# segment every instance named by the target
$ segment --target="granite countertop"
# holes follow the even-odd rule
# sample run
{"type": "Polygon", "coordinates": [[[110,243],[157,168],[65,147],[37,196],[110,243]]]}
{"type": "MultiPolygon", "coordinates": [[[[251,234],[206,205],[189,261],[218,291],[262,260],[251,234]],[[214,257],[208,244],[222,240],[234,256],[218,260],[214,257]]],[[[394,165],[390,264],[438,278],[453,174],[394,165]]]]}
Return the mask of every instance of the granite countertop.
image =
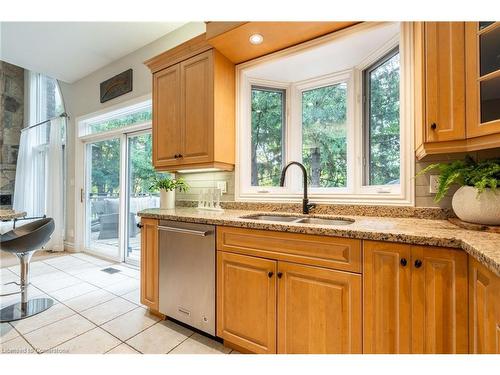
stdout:
{"type": "Polygon", "coordinates": [[[0,212],[0,221],[4,221],[11,220],[22,217],[26,216],[26,212],[20,211],[16,211],[9,209],[1,209],[0,212]]]}
{"type": "MultiPolygon", "coordinates": [[[[439,246],[462,249],[475,258],[497,275],[500,276],[500,234],[467,230],[458,227],[446,220],[437,220],[414,218],[402,218],[343,215],[342,217],[353,219],[356,221],[349,225],[338,225],[332,226],[313,224],[289,223],[254,220],[243,217],[254,214],[265,215],[266,213],[262,211],[239,210],[227,209],[223,212],[207,211],[186,207],[178,207],[174,209],[147,209],[137,213],[141,217],[188,222],[248,228],[301,233],[395,242],[419,245],[439,246]]],[[[286,213],[276,212],[266,212],[271,215],[286,215],[286,213]]],[[[333,215],[313,215],[309,216],[335,218],[333,215]]]]}

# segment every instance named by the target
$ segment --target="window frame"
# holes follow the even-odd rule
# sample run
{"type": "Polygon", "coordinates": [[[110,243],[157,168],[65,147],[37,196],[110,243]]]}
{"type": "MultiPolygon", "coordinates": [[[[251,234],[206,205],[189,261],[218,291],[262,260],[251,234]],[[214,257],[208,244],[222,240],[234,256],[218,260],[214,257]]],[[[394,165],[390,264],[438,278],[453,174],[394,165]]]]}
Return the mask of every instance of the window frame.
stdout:
{"type": "MultiPolygon", "coordinates": [[[[371,154],[370,149],[371,144],[370,119],[371,112],[370,109],[370,87],[371,89],[370,80],[370,74],[395,56],[400,53],[398,45],[382,56],[376,59],[373,63],[362,70],[362,111],[363,143],[363,186],[376,186],[385,187],[390,185],[370,185],[370,158],[371,154]]],[[[401,183],[401,156],[400,158],[400,185],[401,183]]],[[[401,128],[401,120],[400,122],[400,130],[401,128]]]]}
{"type": "MultiPolygon", "coordinates": [[[[294,100],[292,104],[292,123],[291,130],[293,139],[296,140],[292,155],[296,161],[303,163],[302,153],[303,143],[302,133],[303,128],[302,117],[303,116],[302,109],[303,104],[302,99],[303,92],[344,83],[347,85],[347,92],[346,136],[347,146],[347,185],[343,187],[326,188],[322,187],[308,187],[312,197],[315,194],[325,195],[330,194],[338,195],[343,194],[351,194],[353,191],[353,171],[352,166],[354,150],[354,109],[355,105],[353,77],[353,70],[350,69],[298,82],[293,84],[292,88],[294,92],[294,100]]],[[[295,194],[302,192],[302,178],[299,173],[299,179],[295,175],[293,181],[295,194]]]]}
{"type": "MultiPolygon", "coordinates": [[[[269,92],[280,93],[282,94],[282,129],[281,133],[282,145],[282,156],[281,169],[285,166],[287,154],[287,142],[286,138],[288,121],[287,116],[288,107],[287,102],[288,96],[288,92],[287,88],[279,88],[275,86],[277,85],[272,86],[257,84],[252,84],[250,80],[250,102],[253,89],[254,90],[265,91],[269,92]]],[[[251,101],[250,104],[250,144],[249,146],[251,151],[251,101]]],[[[265,186],[255,186],[251,185],[251,172],[250,173],[250,186],[263,189],[269,188],[265,186]]],[[[252,165],[251,158],[250,161],[250,171],[251,171],[252,165]]]]}
{"type": "MultiPolygon", "coordinates": [[[[407,206],[415,204],[414,163],[414,127],[415,117],[414,110],[417,99],[413,93],[415,77],[418,73],[413,63],[414,25],[410,22],[400,22],[400,32],[382,47],[370,55],[352,70],[353,120],[352,136],[354,137],[352,156],[352,175],[348,177],[348,187],[351,183],[351,190],[346,192],[318,192],[316,188],[310,188],[310,199],[316,202],[330,204],[350,204],[407,206]],[[399,44],[400,58],[400,143],[405,146],[400,148],[400,185],[366,186],[363,179],[364,169],[362,162],[364,154],[362,99],[362,71],[399,44]]],[[[259,65],[302,53],[351,34],[359,32],[367,32],[387,22],[366,22],[301,44],[236,66],[236,155],[235,178],[235,201],[287,202],[298,202],[302,199],[301,176],[299,168],[292,168],[288,171],[285,188],[270,188],[260,192],[256,189],[249,189],[245,175],[250,176],[246,153],[248,141],[248,93],[246,89],[249,81],[260,81],[251,76],[255,68],[259,65]]],[[[302,146],[292,142],[289,130],[286,136],[288,157],[286,161],[301,160],[302,146]],[[300,152],[300,160],[296,157],[300,152]]],[[[287,113],[288,127],[293,127],[292,121],[296,122],[297,107],[292,108],[287,100],[288,109],[287,113]]],[[[293,83],[273,82],[265,81],[266,85],[289,88],[290,93],[299,82],[293,83]]],[[[296,96],[295,92],[291,95],[287,95],[288,99],[296,96]]]]}

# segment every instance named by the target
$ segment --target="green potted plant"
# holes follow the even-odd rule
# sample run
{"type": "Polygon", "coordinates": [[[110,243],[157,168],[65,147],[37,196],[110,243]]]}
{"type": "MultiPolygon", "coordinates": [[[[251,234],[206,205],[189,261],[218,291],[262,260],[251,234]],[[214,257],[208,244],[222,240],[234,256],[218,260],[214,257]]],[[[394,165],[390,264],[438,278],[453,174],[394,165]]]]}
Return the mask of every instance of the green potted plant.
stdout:
{"type": "Polygon", "coordinates": [[[160,192],[160,208],[165,209],[171,209],[175,208],[175,193],[176,189],[182,192],[188,191],[189,185],[181,178],[176,179],[168,176],[166,177],[161,177],[155,176],[150,190],[160,192]]]}
{"type": "Polygon", "coordinates": [[[417,174],[421,175],[437,168],[440,173],[438,181],[438,187],[435,199],[436,202],[441,200],[452,185],[457,183],[461,186],[454,194],[452,200],[452,206],[455,213],[461,220],[468,222],[486,225],[500,225],[500,192],[496,189],[500,187],[500,159],[487,160],[479,162],[475,162],[470,156],[466,156],[465,161],[454,161],[450,163],[439,163],[430,165],[417,174]]]}

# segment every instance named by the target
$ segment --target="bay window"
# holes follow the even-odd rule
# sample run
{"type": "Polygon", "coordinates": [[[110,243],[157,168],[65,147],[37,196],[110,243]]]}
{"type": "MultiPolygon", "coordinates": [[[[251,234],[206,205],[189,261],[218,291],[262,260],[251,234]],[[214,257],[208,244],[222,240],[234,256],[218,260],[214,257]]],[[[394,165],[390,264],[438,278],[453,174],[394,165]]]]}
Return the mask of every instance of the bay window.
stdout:
{"type": "Polygon", "coordinates": [[[243,200],[278,201],[300,200],[302,191],[300,170],[290,169],[283,187],[278,186],[282,167],[291,161],[301,162],[307,170],[311,197],[314,201],[330,203],[354,203],[407,204],[413,201],[410,181],[413,170],[409,152],[401,149],[401,144],[411,142],[412,117],[410,111],[412,105],[408,82],[404,84],[404,74],[411,76],[411,67],[404,65],[404,61],[409,61],[408,42],[411,31],[411,26],[396,23],[378,23],[353,28],[311,47],[300,48],[255,62],[244,63],[237,67],[238,85],[238,160],[236,174],[236,199],[243,200]]]}

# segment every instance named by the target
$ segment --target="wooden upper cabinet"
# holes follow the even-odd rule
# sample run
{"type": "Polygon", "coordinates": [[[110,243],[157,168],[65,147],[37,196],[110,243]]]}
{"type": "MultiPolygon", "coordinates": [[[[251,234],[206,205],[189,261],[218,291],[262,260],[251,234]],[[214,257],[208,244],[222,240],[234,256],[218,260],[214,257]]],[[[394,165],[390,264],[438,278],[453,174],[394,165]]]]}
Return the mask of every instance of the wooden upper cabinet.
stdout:
{"type": "Polygon", "coordinates": [[[218,251],[217,256],[217,336],[254,353],[276,353],[276,277],[277,265],[276,261],[218,251]]]}
{"type": "Polygon", "coordinates": [[[153,75],[153,85],[154,89],[153,100],[153,152],[153,162],[156,169],[178,164],[175,156],[180,153],[180,140],[182,136],[182,131],[180,115],[181,111],[180,105],[181,101],[180,93],[180,67],[178,64],[160,71],[153,75]]]}
{"type": "Polygon", "coordinates": [[[364,353],[398,353],[431,354],[468,353],[467,306],[468,302],[467,283],[467,255],[459,250],[370,241],[364,241],[364,353]]]}
{"type": "Polygon", "coordinates": [[[410,284],[411,280],[410,253],[410,247],[406,245],[373,241],[364,241],[364,262],[363,271],[364,287],[363,306],[364,334],[363,345],[364,353],[377,354],[393,354],[398,353],[403,354],[411,352],[411,315],[410,284]]]}
{"type": "Polygon", "coordinates": [[[309,353],[323,354],[362,353],[361,286],[361,275],[285,262],[278,262],[278,353],[289,354],[305,354],[309,353]]]}
{"type": "Polygon", "coordinates": [[[500,22],[467,22],[465,26],[466,79],[467,101],[467,137],[475,137],[500,133],[500,62],[498,57],[500,53],[500,22]]]}
{"type": "Polygon", "coordinates": [[[153,164],[157,170],[172,171],[196,168],[217,168],[231,171],[234,167],[235,141],[235,65],[208,44],[204,34],[145,62],[153,73],[153,164]]]}
{"type": "Polygon", "coordinates": [[[414,22],[413,27],[413,36],[415,80],[415,144],[417,160],[431,154],[443,154],[472,151],[500,147],[500,66],[496,57],[500,52],[500,23],[496,22],[487,23],[477,22],[414,22]]]}
{"type": "Polygon", "coordinates": [[[155,219],[141,218],[141,265],[140,269],[141,273],[141,283],[140,299],[142,304],[157,312],[159,307],[159,292],[158,277],[159,273],[158,244],[158,221],[155,219]]]}
{"type": "Polygon", "coordinates": [[[500,277],[494,274],[473,258],[469,256],[469,329],[470,341],[469,352],[477,354],[500,354],[500,277]]]}
{"type": "Polygon", "coordinates": [[[467,258],[467,254],[461,250],[446,249],[420,246],[412,246],[411,266],[412,270],[412,353],[439,354],[443,353],[452,354],[468,354],[468,331],[467,258]]]}
{"type": "Polygon", "coordinates": [[[464,39],[464,22],[425,22],[425,104],[426,112],[424,129],[426,142],[457,140],[465,139],[465,72],[464,39]]]}
{"type": "Polygon", "coordinates": [[[214,138],[213,117],[213,77],[211,73],[213,70],[213,51],[210,50],[180,63],[181,77],[181,110],[183,127],[182,140],[182,156],[181,163],[185,164],[202,163],[210,162],[213,155],[214,138]]]}

